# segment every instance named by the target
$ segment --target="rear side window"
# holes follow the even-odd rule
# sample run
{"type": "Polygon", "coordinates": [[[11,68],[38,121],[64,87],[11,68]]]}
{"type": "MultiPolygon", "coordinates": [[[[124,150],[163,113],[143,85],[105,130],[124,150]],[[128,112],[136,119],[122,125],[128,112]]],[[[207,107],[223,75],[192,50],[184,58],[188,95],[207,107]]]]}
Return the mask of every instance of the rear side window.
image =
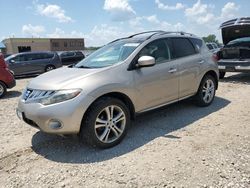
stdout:
{"type": "Polygon", "coordinates": [[[199,50],[200,50],[203,44],[203,41],[200,39],[194,38],[190,38],[190,39],[193,44],[193,47],[194,45],[196,49],[199,50]]]}
{"type": "Polygon", "coordinates": [[[173,43],[174,51],[173,57],[175,58],[179,58],[191,55],[196,54],[196,51],[194,47],[190,41],[186,38],[173,38],[171,39],[173,43]]]}
{"type": "Polygon", "coordinates": [[[52,53],[44,53],[43,55],[42,53],[43,59],[50,59],[54,57],[54,54],[52,53]]]}

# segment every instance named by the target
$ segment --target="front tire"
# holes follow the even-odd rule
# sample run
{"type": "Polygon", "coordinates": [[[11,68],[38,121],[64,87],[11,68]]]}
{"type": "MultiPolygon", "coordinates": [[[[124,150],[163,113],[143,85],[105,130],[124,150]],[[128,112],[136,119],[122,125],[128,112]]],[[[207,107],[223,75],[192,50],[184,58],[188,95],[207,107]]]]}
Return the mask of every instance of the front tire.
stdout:
{"type": "Polygon", "coordinates": [[[52,70],[56,69],[56,67],[52,65],[47,65],[45,69],[45,72],[48,72],[52,70]]]}
{"type": "Polygon", "coordinates": [[[121,101],[115,98],[107,97],[103,97],[92,104],[90,108],[87,110],[86,114],[83,119],[80,132],[80,138],[82,142],[85,142],[92,146],[102,148],[109,148],[114,146],[120,143],[126,134],[128,126],[130,125],[130,114],[128,109],[126,105],[121,101]]]}
{"type": "Polygon", "coordinates": [[[216,85],[215,78],[213,76],[209,75],[205,75],[201,82],[197,93],[194,98],[196,105],[203,107],[209,106],[212,102],[213,102],[216,90],[216,85]]]}
{"type": "Polygon", "coordinates": [[[7,91],[6,85],[2,82],[0,80],[0,98],[4,97],[7,91]]]}

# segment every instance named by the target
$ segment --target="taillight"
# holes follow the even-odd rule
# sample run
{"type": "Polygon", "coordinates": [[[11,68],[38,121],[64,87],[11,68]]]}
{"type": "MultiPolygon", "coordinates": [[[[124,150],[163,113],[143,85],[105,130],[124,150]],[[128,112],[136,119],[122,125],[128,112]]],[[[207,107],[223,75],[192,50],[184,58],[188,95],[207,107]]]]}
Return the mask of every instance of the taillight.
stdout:
{"type": "Polygon", "coordinates": [[[219,58],[217,54],[213,54],[212,57],[212,59],[216,64],[219,60],[219,58]]]}

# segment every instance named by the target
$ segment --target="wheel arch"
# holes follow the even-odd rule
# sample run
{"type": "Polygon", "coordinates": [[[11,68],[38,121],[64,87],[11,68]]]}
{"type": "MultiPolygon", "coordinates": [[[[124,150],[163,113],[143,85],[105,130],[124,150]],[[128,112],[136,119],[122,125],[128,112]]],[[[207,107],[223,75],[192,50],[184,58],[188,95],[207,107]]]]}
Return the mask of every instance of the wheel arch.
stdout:
{"type": "Polygon", "coordinates": [[[122,101],[128,108],[130,113],[130,116],[133,120],[135,117],[135,108],[133,103],[131,99],[126,94],[119,92],[111,92],[104,94],[95,99],[88,107],[86,111],[85,113],[86,114],[87,114],[86,112],[87,112],[90,107],[91,107],[93,103],[102,98],[106,97],[110,97],[118,99],[122,101]]]}
{"type": "Polygon", "coordinates": [[[207,71],[204,75],[200,81],[201,84],[201,82],[206,75],[210,75],[211,76],[215,79],[216,85],[216,91],[218,88],[218,83],[219,81],[217,73],[213,70],[209,70],[211,71],[207,71]]]}

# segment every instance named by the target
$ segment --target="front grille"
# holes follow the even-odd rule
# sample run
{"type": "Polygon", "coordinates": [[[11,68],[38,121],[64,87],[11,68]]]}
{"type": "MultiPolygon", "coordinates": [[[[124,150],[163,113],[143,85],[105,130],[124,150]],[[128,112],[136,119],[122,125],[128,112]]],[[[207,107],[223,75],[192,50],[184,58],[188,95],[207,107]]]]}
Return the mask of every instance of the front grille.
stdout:
{"type": "Polygon", "coordinates": [[[54,94],[56,92],[54,91],[39,90],[35,90],[27,88],[24,92],[22,98],[25,102],[26,102],[38,99],[45,98],[46,98],[54,94]]]}

